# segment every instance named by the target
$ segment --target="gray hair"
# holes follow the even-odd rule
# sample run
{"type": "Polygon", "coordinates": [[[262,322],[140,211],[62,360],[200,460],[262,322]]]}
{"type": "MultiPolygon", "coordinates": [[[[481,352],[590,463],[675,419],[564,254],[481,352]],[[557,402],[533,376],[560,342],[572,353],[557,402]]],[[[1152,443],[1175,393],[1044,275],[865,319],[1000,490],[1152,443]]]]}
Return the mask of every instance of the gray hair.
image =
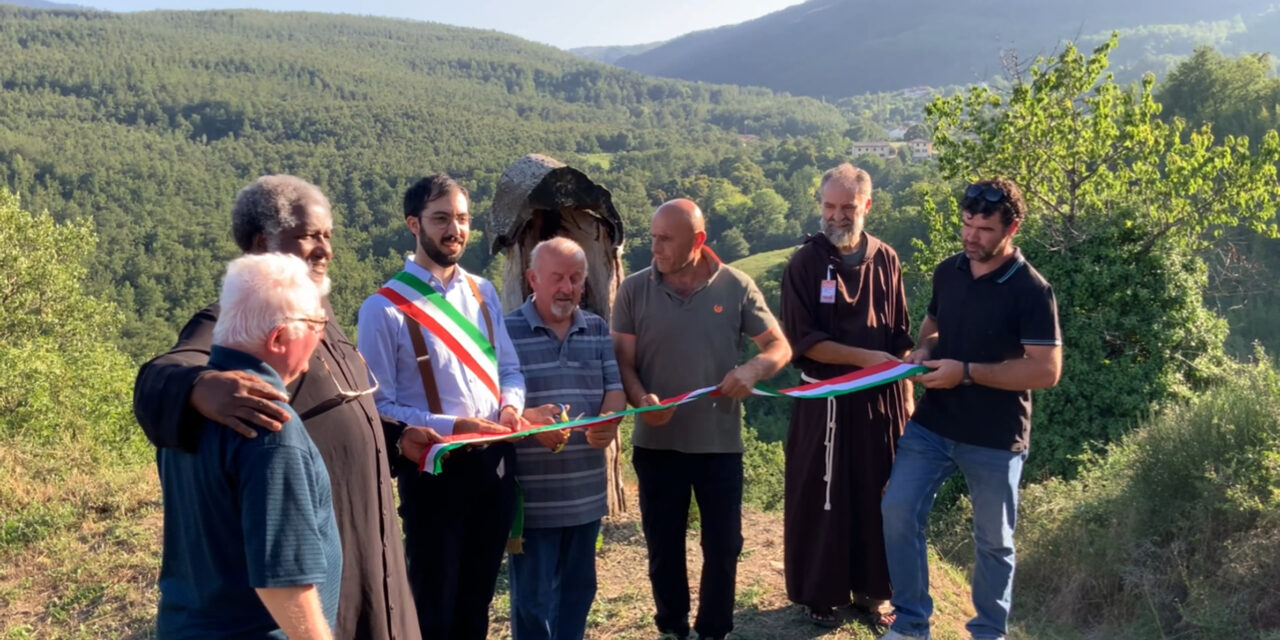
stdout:
{"type": "Polygon", "coordinates": [[[307,329],[291,319],[302,317],[315,317],[323,314],[320,288],[311,278],[310,269],[304,261],[296,256],[278,253],[247,254],[228,263],[219,299],[220,311],[212,333],[212,343],[252,353],[260,352],[269,334],[277,327],[285,324],[292,337],[307,329]]]}
{"type": "Polygon", "coordinates": [[[316,198],[328,209],[331,204],[318,187],[295,176],[283,174],[264,175],[239,191],[231,212],[233,238],[242,251],[248,252],[253,249],[254,238],[261,233],[267,238],[269,249],[273,248],[279,233],[296,225],[297,221],[293,213],[294,207],[308,198],[316,198]]]}
{"type": "Polygon", "coordinates": [[[829,181],[833,180],[858,195],[870,197],[872,190],[872,179],[868,172],[849,163],[843,163],[824,173],[821,179],[819,190],[825,187],[829,181]]]}
{"type": "Polygon", "coordinates": [[[575,257],[586,269],[587,259],[584,251],[578,243],[566,237],[558,236],[540,242],[531,250],[529,268],[535,270],[540,256],[547,250],[559,255],[575,257]]]}

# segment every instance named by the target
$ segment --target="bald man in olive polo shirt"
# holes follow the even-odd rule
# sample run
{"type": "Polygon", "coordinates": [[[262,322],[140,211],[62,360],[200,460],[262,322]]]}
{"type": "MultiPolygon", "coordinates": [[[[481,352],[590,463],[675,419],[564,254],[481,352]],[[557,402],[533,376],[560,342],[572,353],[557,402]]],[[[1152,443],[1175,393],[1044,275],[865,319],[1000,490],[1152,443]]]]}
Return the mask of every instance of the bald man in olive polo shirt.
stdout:
{"type": "Polygon", "coordinates": [[[685,539],[691,494],[696,496],[700,511],[703,563],[697,619],[693,627],[701,638],[723,638],[732,628],[737,559],[742,547],[741,514],[743,479],[740,399],[747,396],[756,382],[774,375],[791,359],[791,349],[751,277],[723,263],[706,245],[705,220],[696,203],[680,198],[661,205],[654,214],[651,226],[653,266],[628,276],[619,289],[613,310],[612,331],[618,365],[629,402],[636,407],[653,405],[663,398],[715,384],[726,397],[706,398],[674,409],[642,413],[633,436],[633,462],[638,480],[642,524],[648,551],[649,573],[657,611],[655,619],[659,632],[683,639],[688,635],[690,602],[685,555],[685,539]],[[743,335],[754,340],[761,353],[739,366],[743,335]]]}

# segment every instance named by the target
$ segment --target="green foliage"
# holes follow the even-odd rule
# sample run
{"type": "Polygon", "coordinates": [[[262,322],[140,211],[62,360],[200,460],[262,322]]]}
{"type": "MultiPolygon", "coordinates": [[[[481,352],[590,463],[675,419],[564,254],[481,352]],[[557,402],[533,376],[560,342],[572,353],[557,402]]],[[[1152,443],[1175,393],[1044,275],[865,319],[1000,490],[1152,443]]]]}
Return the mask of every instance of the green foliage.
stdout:
{"type": "MultiPolygon", "coordinates": [[[[1272,72],[1274,62],[1268,54],[1252,54],[1233,59],[1208,48],[1201,48],[1169,74],[1157,94],[1165,108],[1161,115],[1167,120],[1178,116],[1193,124],[1211,124],[1216,133],[1248,136],[1252,140],[1261,139],[1269,131],[1280,127],[1280,80],[1272,72]]],[[[1280,241],[1246,229],[1234,229],[1224,234],[1221,244],[1203,255],[1210,266],[1210,283],[1206,295],[1209,305],[1228,319],[1232,329],[1227,344],[1228,352],[1238,357],[1250,356],[1253,341],[1259,341],[1272,355],[1280,351],[1280,326],[1272,320],[1280,305],[1280,290],[1274,286],[1280,275],[1280,241]]]]}
{"type": "Polygon", "coordinates": [[[17,197],[0,187],[0,298],[4,303],[0,307],[0,438],[46,444],[67,441],[70,436],[89,435],[89,442],[105,451],[131,448],[136,453],[139,436],[128,407],[134,371],[128,360],[104,336],[114,335],[119,327],[119,313],[110,305],[83,294],[86,271],[80,261],[96,247],[96,239],[84,225],[56,225],[48,215],[32,215],[20,210],[17,197]]]}
{"type": "Polygon", "coordinates": [[[1280,125],[1280,115],[1275,111],[1280,103],[1280,81],[1271,75],[1274,62],[1269,54],[1256,54],[1230,58],[1209,47],[1198,47],[1192,56],[1169,73],[1158,94],[1167,120],[1177,116],[1194,125],[1211,124],[1217,131],[1258,140],[1280,125]]]}
{"type": "MultiPolygon", "coordinates": [[[[215,297],[222,267],[237,251],[229,239],[227,213],[236,191],[259,174],[292,172],[321,186],[335,206],[334,303],[338,319],[349,327],[359,303],[398,267],[412,244],[397,206],[408,183],[428,171],[450,171],[472,190],[478,232],[487,232],[487,213],[498,176],[514,159],[538,151],[591,170],[592,177],[612,191],[629,235],[627,262],[634,270],[650,260],[643,231],[656,204],[682,194],[684,182],[715,181],[726,196],[737,194],[748,204],[717,213],[727,229],[737,226],[752,251],[790,244],[800,229],[788,216],[810,196],[791,189],[795,172],[811,175],[813,160],[827,161],[847,149],[847,118],[833,106],[761,90],[650,78],[500,34],[423,23],[354,17],[254,12],[164,12],[133,14],[44,12],[0,7],[0,180],[38,210],[49,210],[55,220],[91,224],[104,250],[88,253],[88,291],[116,303],[125,315],[118,342],[135,359],[166,349],[177,326],[215,297]]],[[[466,254],[467,267],[483,273],[492,261],[478,241],[466,254]]]]}
{"type": "Polygon", "coordinates": [[[1024,490],[1021,507],[1018,579],[1024,616],[1089,627],[1102,636],[1114,638],[1121,628],[1127,636],[1206,638],[1260,638],[1280,631],[1280,599],[1272,586],[1280,572],[1280,544],[1275,535],[1280,517],[1280,376],[1264,356],[1255,365],[1231,365],[1212,388],[1186,403],[1171,406],[1086,465],[1078,480],[1050,482],[1024,490]]]}
{"type": "Polygon", "coordinates": [[[1280,137],[1270,131],[1252,151],[1247,138],[1227,136],[1217,145],[1208,127],[1190,130],[1180,118],[1167,123],[1158,118],[1161,108],[1152,95],[1154,77],[1147,75],[1136,89],[1119,86],[1106,71],[1114,37],[1087,57],[1069,45],[1061,55],[1032,66],[1030,82],[1016,85],[1006,98],[978,86],[964,94],[935,100],[926,110],[936,131],[935,143],[943,176],[969,181],[992,175],[1008,175],[1020,184],[1035,214],[1028,221],[1050,250],[1068,250],[1099,227],[1111,226],[1118,220],[1144,235],[1142,247],[1147,252],[1168,235],[1180,246],[1201,249],[1221,230],[1242,224],[1275,235],[1274,208],[1280,197],[1275,165],[1280,159],[1280,137]]]}
{"type": "Polygon", "coordinates": [[[744,470],[744,504],[766,511],[780,510],[783,506],[785,461],[782,442],[768,442],[760,440],[755,430],[748,427],[743,430],[744,450],[743,462],[744,470]]]}
{"type": "MultiPolygon", "coordinates": [[[[1203,308],[1201,296],[1207,273],[1198,255],[1223,230],[1242,225],[1275,235],[1274,211],[1280,195],[1275,166],[1280,159],[1280,139],[1273,131],[1251,150],[1248,139],[1228,136],[1218,145],[1208,129],[1188,130],[1182,120],[1161,121],[1150,76],[1135,88],[1120,87],[1105,73],[1114,38],[1086,57],[1070,45],[1058,57],[1040,61],[1030,70],[1030,82],[1015,85],[1007,96],[979,86],[962,95],[938,98],[927,108],[944,177],[968,181],[991,176],[1009,176],[1021,185],[1031,210],[1019,233],[1020,245],[1056,290],[1065,342],[1063,381],[1057,388],[1036,394],[1035,454],[1030,458],[1028,476],[1070,475],[1078,455],[1131,429],[1152,405],[1172,399],[1197,381],[1198,368],[1220,356],[1225,324],[1203,308]]],[[[930,215],[930,238],[954,244],[957,211],[930,215]]],[[[939,246],[920,244],[916,263],[939,246]]]]}

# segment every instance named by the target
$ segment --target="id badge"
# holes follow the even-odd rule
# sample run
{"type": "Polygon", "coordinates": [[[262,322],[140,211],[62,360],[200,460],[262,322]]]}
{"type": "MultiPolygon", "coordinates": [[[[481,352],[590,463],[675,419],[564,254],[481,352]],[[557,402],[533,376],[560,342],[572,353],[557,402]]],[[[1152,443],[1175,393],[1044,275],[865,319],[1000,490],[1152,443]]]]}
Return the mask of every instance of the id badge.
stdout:
{"type": "Polygon", "coordinates": [[[835,303],[836,295],[836,281],[831,279],[821,280],[820,293],[820,303],[827,304],[831,304],[835,303]]]}

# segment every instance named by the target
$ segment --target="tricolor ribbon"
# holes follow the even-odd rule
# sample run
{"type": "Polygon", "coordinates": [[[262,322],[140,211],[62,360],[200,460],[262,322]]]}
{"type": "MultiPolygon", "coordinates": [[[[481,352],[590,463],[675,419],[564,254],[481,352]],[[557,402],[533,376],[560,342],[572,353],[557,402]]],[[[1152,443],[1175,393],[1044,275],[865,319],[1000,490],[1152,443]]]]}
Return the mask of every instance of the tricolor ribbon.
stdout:
{"type": "MultiPolygon", "coordinates": [[[[668,409],[708,396],[713,397],[721,395],[713,385],[662,400],[659,404],[629,409],[602,416],[586,417],[575,420],[531,427],[507,434],[456,434],[443,437],[444,442],[432,446],[425,455],[419,466],[420,470],[435,474],[442,473],[444,457],[451,451],[468,446],[519,439],[539,433],[556,430],[584,428],[613,421],[629,415],[668,409]]],[[[752,391],[753,395],[807,399],[817,399],[835,397],[891,383],[915,375],[931,371],[926,366],[896,362],[886,362],[837,377],[780,390],[757,384],[752,391]]]]}

